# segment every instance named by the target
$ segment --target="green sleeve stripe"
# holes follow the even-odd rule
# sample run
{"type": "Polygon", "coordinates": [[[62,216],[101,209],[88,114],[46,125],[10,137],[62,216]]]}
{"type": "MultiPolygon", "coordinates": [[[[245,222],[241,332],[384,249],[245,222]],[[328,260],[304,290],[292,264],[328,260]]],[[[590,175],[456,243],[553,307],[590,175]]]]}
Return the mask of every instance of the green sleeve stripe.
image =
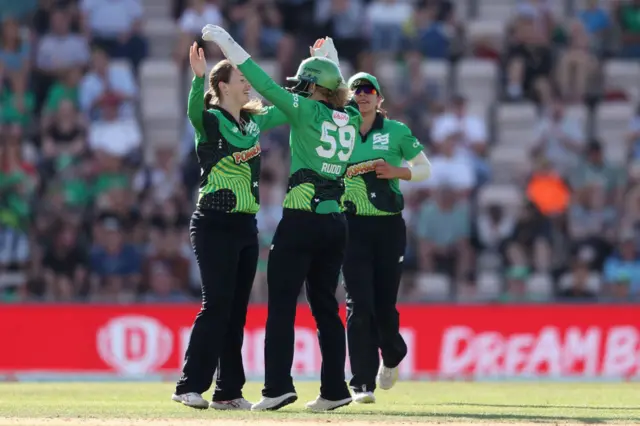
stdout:
{"type": "Polygon", "coordinates": [[[238,67],[257,92],[279,109],[290,119],[295,119],[299,112],[300,99],[298,95],[293,94],[283,88],[279,85],[250,58],[238,67]]]}
{"type": "Polygon", "coordinates": [[[274,106],[264,108],[263,114],[253,115],[253,119],[256,123],[260,127],[261,131],[266,131],[284,124],[288,122],[287,116],[281,111],[274,106]]]}
{"type": "Polygon", "coordinates": [[[195,130],[197,143],[206,139],[205,130],[203,125],[204,101],[203,102],[204,94],[204,77],[200,77],[194,76],[189,94],[187,112],[188,117],[195,130]]]}

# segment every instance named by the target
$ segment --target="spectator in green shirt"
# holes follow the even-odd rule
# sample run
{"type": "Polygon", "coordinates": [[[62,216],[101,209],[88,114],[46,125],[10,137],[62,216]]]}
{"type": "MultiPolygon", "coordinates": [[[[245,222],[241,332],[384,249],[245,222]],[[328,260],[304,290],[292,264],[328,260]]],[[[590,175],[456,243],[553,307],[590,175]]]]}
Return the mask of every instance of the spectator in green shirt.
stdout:
{"type": "Polygon", "coordinates": [[[10,89],[0,93],[0,121],[7,124],[11,124],[15,123],[20,124],[23,128],[30,124],[35,105],[35,96],[27,87],[27,80],[25,75],[15,74],[10,79],[10,89]]]}
{"type": "Polygon", "coordinates": [[[8,285],[7,289],[0,294],[0,302],[17,301],[24,291],[27,278],[27,271],[31,257],[29,239],[27,230],[31,213],[29,202],[37,181],[35,169],[27,163],[22,160],[22,128],[18,123],[3,127],[0,137],[3,141],[0,151],[0,240],[2,244],[0,248],[0,270],[10,272],[11,279],[4,281],[9,276],[3,275],[3,284],[8,285]]]}
{"type": "Polygon", "coordinates": [[[630,2],[620,5],[618,11],[617,17],[619,26],[621,30],[621,34],[622,48],[620,54],[623,58],[640,59],[640,0],[631,0],[630,2]]]}
{"type": "Polygon", "coordinates": [[[61,102],[65,100],[70,100],[76,108],[79,108],[79,86],[82,76],[82,71],[78,68],[72,68],[66,73],[64,75],[63,79],[55,82],[53,86],[49,89],[45,103],[44,111],[45,113],[45,118],[49,123],[51,119],[51,115],[57,112],[61,102]]]}

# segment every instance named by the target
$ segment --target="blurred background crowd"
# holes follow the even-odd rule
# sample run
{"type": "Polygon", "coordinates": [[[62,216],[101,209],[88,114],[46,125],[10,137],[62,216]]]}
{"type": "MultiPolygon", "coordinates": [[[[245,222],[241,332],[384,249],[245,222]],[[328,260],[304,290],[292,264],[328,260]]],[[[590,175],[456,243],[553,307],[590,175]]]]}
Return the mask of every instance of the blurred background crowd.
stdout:
{"type": "MultiPolygon", "coordinates": [[[[640,0],[15,0],[0,0],[0,302],[45,301],[179,302],[199,299],[199,277],[189,243],[188,224],[199,182],[199,170],[194,155],[193,129],[186,119],[186,99],[191,78],[187,57],[188,45],[196,40],[206,48],[210,68],[222,55],[198,38],[205,23],[223,24],[278,82],[293,73],[316,37],[333,36],[347,77],[355,70],[371,71],[379,77],[390,117],[407,123],[425,146],[433,167],[433,177],[424,183],[402,183],[410,238],[400,300],[411,302],[437,300],[480,301],[629,300],[640,294],[640,11],[640,0]]],[[[267,249],[281,214],[288,167],[288,127],[263,134],[262,206],[258,219],[263,248],[252,301],[265,302],[267,249]]]]}

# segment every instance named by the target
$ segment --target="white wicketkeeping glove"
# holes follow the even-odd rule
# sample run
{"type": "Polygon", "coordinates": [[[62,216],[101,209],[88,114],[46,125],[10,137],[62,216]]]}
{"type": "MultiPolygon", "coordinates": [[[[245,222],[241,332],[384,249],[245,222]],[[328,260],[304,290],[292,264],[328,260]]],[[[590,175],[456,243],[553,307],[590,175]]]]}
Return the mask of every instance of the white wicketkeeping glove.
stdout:
{"type": "Polygon", "coordinates": [[[335,63],[339,66],[338,53],[334,45],[333,41],[331,37],[325,37],[325,39],[321,39],[317,41],[311,49],[313,57],[325,57],[329,59],[335,63]]]}
{"type": "Polygon", "coordinates": [[[249,54],[229,35],[227,31],[220,27],[215,25],[207,24],[202,30],[202,38],[206,41],[212,41],[218,45],[228,60],[235,65],[240,65],[250,58],[249,54]]]}

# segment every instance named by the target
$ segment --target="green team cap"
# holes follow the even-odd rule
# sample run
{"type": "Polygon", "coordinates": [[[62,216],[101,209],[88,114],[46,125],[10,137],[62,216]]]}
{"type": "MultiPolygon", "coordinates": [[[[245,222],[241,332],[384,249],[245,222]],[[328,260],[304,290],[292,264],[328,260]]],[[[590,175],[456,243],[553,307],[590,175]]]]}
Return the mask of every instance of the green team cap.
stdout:
{"type": "Polygon", "coordinates": [[[338,66],[332,61],[323,57],[310,57],[301,62],[295,76],[286,78],[287,81],[299,82],[303,81],[316,84],[330,90],[335,90],[342,87],[346,87],[344,79],[338,66]]]}
{"type": "Polygon", "coordinates": [[[359,72],[351,77],[348,82],[348,87],[352,90],[356,87],[367,83],[372,85],[377,91],[381,96],[382,94],[379,83],[376,77],[370,74],[363,72],[359,72]]]}

